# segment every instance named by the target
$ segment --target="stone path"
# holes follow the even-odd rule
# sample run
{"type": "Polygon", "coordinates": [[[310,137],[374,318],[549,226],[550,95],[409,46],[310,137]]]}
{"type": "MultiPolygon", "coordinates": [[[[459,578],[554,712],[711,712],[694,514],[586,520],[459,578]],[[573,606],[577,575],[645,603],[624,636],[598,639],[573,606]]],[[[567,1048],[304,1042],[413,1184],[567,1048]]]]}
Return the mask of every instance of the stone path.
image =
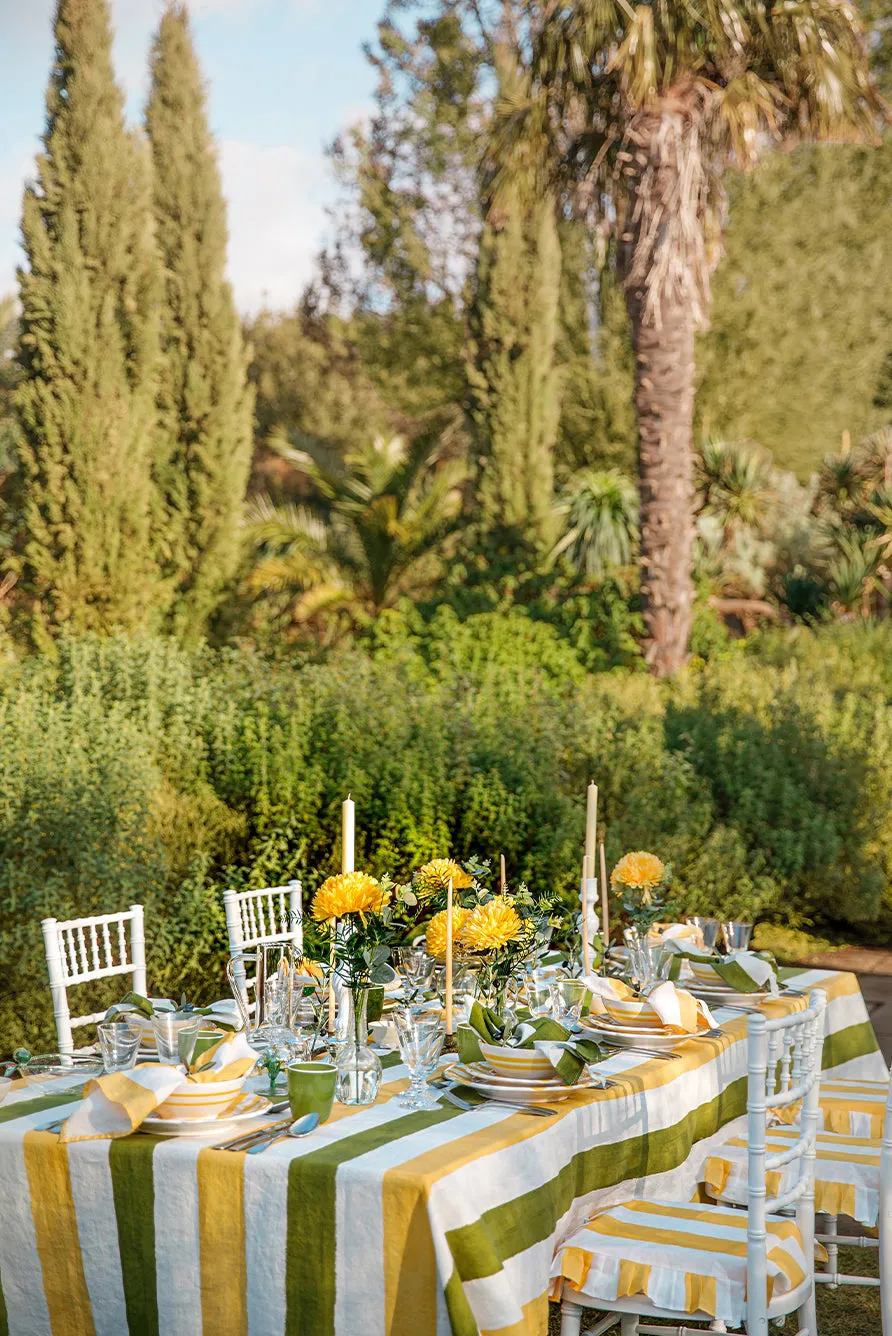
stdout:
{"type": "Polygon", "coordinates": [[[892,951],[864,948],[846,948],[839,951],[823,953],[810,957],[807,963],[828,968],[851,971],[857,974],[879,1044],[887,1063],[892,1062],[892,951]]]}

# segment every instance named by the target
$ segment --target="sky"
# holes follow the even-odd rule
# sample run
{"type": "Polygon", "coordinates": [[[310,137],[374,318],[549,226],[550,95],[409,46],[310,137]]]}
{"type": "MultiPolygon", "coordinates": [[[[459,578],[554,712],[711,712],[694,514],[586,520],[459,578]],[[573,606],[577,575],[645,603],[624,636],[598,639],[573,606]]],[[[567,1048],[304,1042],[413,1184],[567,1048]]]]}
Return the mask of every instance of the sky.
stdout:
{"type": "MultiPolygon", "coordinates": [[[[286,309],[295,304],[313,270],[313,262],[328,228],[325,210],[338,196],[324,150],[339,131],[369,113],[375,78],[361,51],[361,42],[372,38],[384,0],[189,0],[195,43],[208,86],[210,122],[217,142],[229,217],[229,274],[239,308],[248,315],[261,308],[286,309]]],[[[52,56],[53,0],[0,0],[0,295],[15,288],[15,269],[21,258],[18,235],[22,185],[31,174],[44,120],[44,94],[52,56]]],[[[126,92],[128,120],[138,123],[147,97],[147,52],[165,0],[111,0],[116,73],[126,92]]]]}

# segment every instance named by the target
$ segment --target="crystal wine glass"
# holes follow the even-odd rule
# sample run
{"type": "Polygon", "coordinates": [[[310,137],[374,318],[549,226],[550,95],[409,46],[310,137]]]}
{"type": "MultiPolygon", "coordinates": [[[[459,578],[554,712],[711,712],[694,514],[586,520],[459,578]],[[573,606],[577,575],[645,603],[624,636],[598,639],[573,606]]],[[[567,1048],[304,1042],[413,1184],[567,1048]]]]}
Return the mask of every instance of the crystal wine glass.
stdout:
{"type": "Polygon", "coordinates": [[[399,1101],[400,1107],[418,1111],[439,1109],[437,1100],[427,1084],[427,1079],[436,1069],[445,1037],[445,1029],[442,1021],[425,1016],[421,1016],[404,1009],[398,1009],[394,1014],[401,1057],[411,1073],[411,1085],[399,1101]]]}

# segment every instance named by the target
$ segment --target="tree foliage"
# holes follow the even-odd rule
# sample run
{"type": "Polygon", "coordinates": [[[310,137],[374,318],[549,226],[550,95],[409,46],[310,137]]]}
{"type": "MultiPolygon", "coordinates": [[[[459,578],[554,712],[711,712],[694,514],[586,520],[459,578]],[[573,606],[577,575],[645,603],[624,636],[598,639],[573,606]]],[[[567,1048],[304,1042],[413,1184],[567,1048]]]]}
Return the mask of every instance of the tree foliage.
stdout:
{"type": "Polygon", "coordinates": [[[165,12],[151,52],[151,86],[145,118],[152,152],[154,219],[163,277],[163,299],[160,306],[162,359],[158,403],[166,450],[155,463],[160,495],[157,535],[160,571],[171,587],[171,625],[177,633],[192,639],[203,632],[237,566],[240,543],[239,527],[251,456],[253,396],[246,380],[247,353],[229,285],[224,278],[227,238],[225,208],[216,156],[207,121],[204,89],[184,7],[176,3],[165,12]]]}
{"type": "Polygon", "coordinates": [[[152,472],[157,441],[154,399],[158,367],[157,270],[152,240],[149,165],[142,145],[125,129],[122,96],[113,76],[107,0],[58,0],[54,24],[55,55],[46,98],[47,120],[35,179],[25,190],[22,229],[26,266],[19,272],[21,381],[15,395],[19,421],[15,568],[19,574],[20,613],[37,641],[64,625],[80,628],[137,625],[149,619],[157,593],[150,527],[153,505],[152,472]]]}

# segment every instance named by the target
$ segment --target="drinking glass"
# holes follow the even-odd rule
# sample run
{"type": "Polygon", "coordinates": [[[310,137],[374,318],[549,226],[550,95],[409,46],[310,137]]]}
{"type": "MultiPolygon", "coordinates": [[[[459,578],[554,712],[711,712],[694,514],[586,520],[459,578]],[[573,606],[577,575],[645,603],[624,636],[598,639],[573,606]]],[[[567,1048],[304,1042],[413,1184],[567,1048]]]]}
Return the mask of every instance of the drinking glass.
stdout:
{"type": "Polygon", "coordinates": [[[722,936],[726,952],[731,953],[746,950],[749,946],[753,931],[753,925],[736,921],[722,921],[721,926],[722,936]]]}
{"type": "Polygon", "coordinates": [[[130,1069],[135,1065],[142,1036],[142,1029],[122,1021],[101,1022],[96,1028],[105,1072],[110,1073],[130,1069]]]}
{"type": "Polygon", "coordinates": [[[397,967],[404,980],[407,998],[411,998],[426,988],[430,984],[436,962],[432,956],[428,955],[423,946],[412,946],[397,948],[394,954],[397,967]]]}
{"type": "Polygon", "coordinates": [[[446,1031],[441,1020],[418,1015],[404,1009],[398,1009],[394,1014],[401,1057],[411,1072],[411,1085],[399,1101],[400,1107],[421,1111],[439,1109],[439,1104],[427,1083],[427,1079],[435,1071],[442,1049],[446,1031]]]}
{"type": "Polygon", "coordinates": [[[535,973],[526,980],[525,991],[527,1005],[533,1017],[551,1016],[553,1009],[553,1001],[552,986],[555,981],[552,977],[547,977],[535,973]]]}
{"type": "Polygon", "coordinates": [[[685,917],[686,923],[699,929],[702,935],[705,949],[710,952],[715,949],[719,935],[720,921],[716,918],[692,915],[685,917]]]}
{"type": "Polygon", "coordinates": [[[551,982],[551,996],[554,1017],[560,1022],[570,1026],[579,1021],[588,989],[584,979],[558,978],[551,982]]]}
{"type": "Polygon", "coordinates": [[[183,1015],[173,1012],[163,1012],[153,1015],[152,1022],[160,1062],[169,1065],[183,1064],[188,1066],[191,1061],[202,1017],[183,1015]]]}
{"type": "Polygon", "coordinates": [[[277,973],[265,981],[264,988],[264,1015],[268,1025],[284,1027],[288,1025],[289,1018],[288,1013],[292,992],[291,982],[289,978],[277,973]]]}

